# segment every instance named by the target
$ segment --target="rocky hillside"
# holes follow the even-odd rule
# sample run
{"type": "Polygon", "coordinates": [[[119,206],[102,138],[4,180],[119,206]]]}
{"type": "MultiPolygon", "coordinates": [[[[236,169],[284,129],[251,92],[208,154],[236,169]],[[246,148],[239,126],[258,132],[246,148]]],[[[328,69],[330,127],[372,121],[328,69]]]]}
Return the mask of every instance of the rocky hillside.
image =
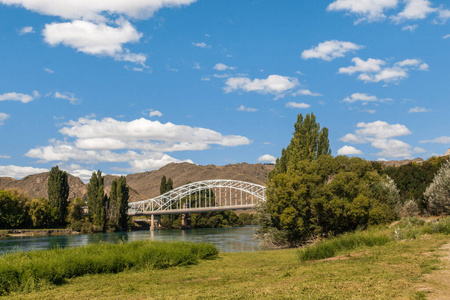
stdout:
{"type": "MultiPolygon", "coordinates": [[[[127,182],[130,187],[130,201],[137,201],[151,198],[159,195],[160,184],[162,176],[172,179],[176,188],[189,182],[211,179],[230,179],[246,181],[265,185],[269,173],[274,167],[273,165],[253,164],[242,163],[223,166],[218,166],[212,165],[202,166],[186,163],[171,163],[158,170],[126,175],[127,182]]],[[[0,177],[0,189],[17,189],[27,193],[31,197],[47,197],[47,183],[49,172],[28,176],[20,180],[6,177],[0,177]]],[[[77,197],[82,197],[86,192],[86,185],[79,178],[69,175],[70,194],[70,198],[77,197]]],[[[109,194],[112,182],[117,176],[105,175],[105,191],[109,194]]]]}

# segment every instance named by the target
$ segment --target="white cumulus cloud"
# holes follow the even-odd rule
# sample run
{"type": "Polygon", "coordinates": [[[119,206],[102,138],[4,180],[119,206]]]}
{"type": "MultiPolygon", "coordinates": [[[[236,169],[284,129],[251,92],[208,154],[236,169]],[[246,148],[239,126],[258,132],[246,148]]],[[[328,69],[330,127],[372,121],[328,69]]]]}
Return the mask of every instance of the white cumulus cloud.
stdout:
{"type": "Polygon", "coordinates": [[[203,48],[210,48],[210,45],[205,44],[207,43],[201,42],[192,42],[192,45],[196,47],[203,48]]]}
{"type": "Polygon", "coordinates": [[[379,150],[375,155],[382,157],[397,158],[412,158],[413,150],[409,144],[394,138],[411,134],[411,132],[405,125],[397,124],[392,124],[382,121],[377,121],[369,123],[361,122],[357,123],[357,130],[353,133],[347,134],[339,140],[354,144],[359,144],[370,143],[372,147],[379,150]]]}
{"type": "Polygon", "coordinates": [[[361,155],[362,153],[362,151],[355,148],[356,147],[350,146],[344,145],[346,146],[344,146],[338,150],[338,155],[361,155]]]}
{"type": "Polygon", "coordinates": [[[8,93],[0,94],[0,101],[19,101],[23,103],[27,103],[34,100],[36,98],[40,96],[38,92],[36,91],[35,91],[31,94],[33,95],[20,93],[12,92],[8,93]]]}
{"type": "Polygon", "coordinates": [[[252,79],[245,77],[234,77],[228,78],[225,83],[227,85],[224,89],[227,94],[233,91],[240,90],[247,92],[255,92],[263,94],[272,94],[281,97],[287,92],[299,85],[298,79],[279,75],[270,75],[265,79],[252,79]]]}
{"type": "Polygon", "coordinates": [[[307,89],[303,89],[301,90],[300,90],[296,92],[292,93],[292,96],[302,95],[303,96],[310,96],[315,97],[322,96],[322,94],[315,92],[311,92],[311,91],[307,89]]]}
{"type": "Polygon", "coordinates": [[[304,59],[318,58],[326,61],[330,61],[336,58],[340,57],[344,57],[347,52],[355,51],[360,49],[364,47],[351,42],[332,40],[327,41],[317,44],[319,45],[308,50],[304,50],[300,56],[304,59]]]}
{"type": "Polygon", "coordinates": [[[327,11],[343,11],[357,15],[359,18],[355,23],[363,21],[371,22],[384,20],[387,16],[383,13],[387,10],[396,8],[399,0],[336,0],[327,6],[327,11]]]}
{"type": "Polygon", "coordinates": [[[427,0],[405,0],[406,4],[404,10],[397,15],[390,18],[396,22],[401,22],[405,20],[418,19],[425,19],[427,16],[429,14],[437,11],[437,9],[432,7],[432,3],[427,0]]]}
{"type": "Polygon", "coordinates": [[[232,70],[236,69],[234,68],[236,67],[231,67],[226,65],[222,63],[218,63],[212,68],[219,71],[232,70]]]}
{"type": "Polygon", "coordinates": [[[305,103],[289,102],[284,105],[288,108],[294,108],[305,109],[310,107],[310,105],[305,103]]]}
{"type": "Polygon", "coordinates": [[[402,61],[394,63],[391,67],[385,67],[387,63],[383,60],[370,58],[365,61],[357,57],[351,59],[355,66],[344,67],[340,68],[338,73],[351,75],[359,72],[358,79],[367,82],[395,82],[408,77],[408,72],[411,70],[416,70],[427,71],[429,66],[418,59],[406,59],[402,61]]]}
{"type": "Polygon", "coordinates": [[[261,156],[257,159],[259,162],[263,162],[274,163],[276,162],[276,157],[268,154],[266,154],[261,156]]]}
{"type": "Polygon", "coordinates": [[[18,179],[20,179],[26,176],[39,173],[48,172],[48,169],[40,168],[29,167],[25,167],[13,165],[9,165],[5,166],[0,166],[0,177],[10,177],[18,179]]]}
{"type": "Polygon", "coordinates": [[[160,111],[151,109],[150,108],[149,117],[157,116],[158,117],[162,117],[163,115],[160,111]]]}
{"type": "Polygon", "coordinates": [[[146,59],[145,55],[131,53],[127,50],[123,48],[123,44],[128,43],[135,43],[139,41],[142,36],[128,21],[121,19],[116,21],[117,28],[104,24],[97,24],[89,21],[79,20],[63,23],[56,23],[46,24],[44,31],[43,29],[44,40],[52,46],[56,46],[60,44],[70,47],[87,54],[103,56],[110,56],[119,61],[126,61],[136,63],[144,63],[146,59]]]}

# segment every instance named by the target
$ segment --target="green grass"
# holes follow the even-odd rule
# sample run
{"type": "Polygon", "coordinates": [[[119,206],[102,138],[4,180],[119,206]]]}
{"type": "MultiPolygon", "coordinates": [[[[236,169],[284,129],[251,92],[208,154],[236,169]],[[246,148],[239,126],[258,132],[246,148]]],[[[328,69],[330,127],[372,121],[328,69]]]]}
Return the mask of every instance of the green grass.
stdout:
{"type": "Polygon", "coordinates": [[[332,257],[345,252],[359,248],[385,245],[393,240],[392,237],[386,234],[378,232],[358,232],[348,233],[332,238],[320,241],[320,242],[310,245],[298,250],[298,256],[301,261],[324,259],[332,257]]]}
{"type": "Polygon", "coordinates": [[[439,267],[440,263],[435,251],[444,244],[450,242],[450,238],[442,235],[433,235],[417,239],[365,248],[360,255],[346,257],[339,260],[327,261],[311,261],[301,262],[297,257],[297,249],[292,249],[243,253],[219,253],[218,259],[201,261],[198,265],[183,266],[159,270],[143,268],[138,270],[134,269],[116,274],[106,274],[88,275],[67,280],[66,284],[51,287],[46,290],[35,291],[27,294],[21,293],[10,294],[9,299],[168,299],[355,299],[423,299],[424,292],[419,288],[426,287],[431,290],[436,287],[425,281],[424,275],[439,267]]]}
{"type": "Polygon", "coordinates": [[[12,253],[0,256],[0,296],[17,291],[30,291],[64,283],[66,279],[73,278],[89,274],[117,273],[128,269],[163,269],[176,266],[196,264],[201,259],[214,258],[218,252],[214,246],[207,244],[199,244],[180,242],[172,242],[168,243],[162,242],[140,241],[123,244],[96,244],[67,249],[59,248],[48,250],[12,253]]]}

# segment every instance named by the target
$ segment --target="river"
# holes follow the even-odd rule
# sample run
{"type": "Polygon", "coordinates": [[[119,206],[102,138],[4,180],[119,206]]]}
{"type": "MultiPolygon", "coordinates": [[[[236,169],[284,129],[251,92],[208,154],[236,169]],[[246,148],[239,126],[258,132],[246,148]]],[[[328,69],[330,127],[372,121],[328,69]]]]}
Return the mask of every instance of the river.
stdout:
{"type": "Polygon", "coordinates": [[[121,240],[128,242],[143,240],[171,241],[175,240],[179,241],[202,242],[210,243],[216,246],[222,252],[248,252],[262,250],[267,250],[261,246],[259,241],[254,239],[254,231],[257,226],[244,226],[246,227],[222,228],[194,229],[190,230],[166,230],[144,231],[138,231],[111,233],[104,233],[73,235],[49,236],[21,237],[16,237],[0,238],[0,254],[17,250],[25,251],[47,249],[58,247],[74,247],[94,243],[104,242],[111,243],[116,243],[121,240]]]}

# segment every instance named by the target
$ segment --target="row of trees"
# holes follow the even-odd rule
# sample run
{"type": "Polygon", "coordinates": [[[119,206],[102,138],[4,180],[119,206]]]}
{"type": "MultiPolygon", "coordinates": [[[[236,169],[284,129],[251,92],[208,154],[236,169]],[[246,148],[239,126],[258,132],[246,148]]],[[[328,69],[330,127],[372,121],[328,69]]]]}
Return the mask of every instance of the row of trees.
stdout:
{"type": "Polygon", "coordinates": [[[87,188],[87,194],[85,199],[78,198],[68,201],[69,191],[68,174],[56,166],[51,169],[48,179],[48,198],[36,198],[32,199],[17,191],[0,191],[0,228],[40,228],[63,227],[68,226],[74,230],[86,232],[112,230],[125,230],[129,229],[127,210],[128,210],[129,188],[126,182],[126,178],[123,176],[112,181],[109,198],[104,191],[104,178],[100,171],[93,173],[87,188]],[[88,216],[83,214],[83,209],[87,206],[89,212],[88,216]]]}
{"type": "Polygon", "coordinates": [[[103,231],[115,229],[120,230],[128,230],[128,217],[127,213],[128,209],[129,189],[126,182],[126,178],[123,176],[112,181],[110,196],[107,196],[104,191],[104,178],[100,170],[93,173],[89,183],[87,186],[87,204],[89,212],[89,217],[94,227],[94,231],[103,231]]]}
{"type": "Polygon", "coordinates": [[[343,156],[332,157],[329,147],[327,127],[320,129],[320,124],[316,122],[316,118],[312,113],[304,118],[300,114],[295,125],[295,131],[290,143],[276,163],[275,169],[270,173],[267,185],[267,201],[258,208],[258,223],[260,227],[257,234],[266,241],[279,246],[297,246],[315,238],[334,235],[372,225],[388,223],[398,218],[405,207],[411,206],[411,197],[418,197],[413,204],[420,205],[423,212],[434,213],[450,213],[450,162],[444,163],[439,159],[419,165],[412,164],[397,168],[385,168],[379,163],[366,161],[359,158],[350,158],[343,156]]]}

